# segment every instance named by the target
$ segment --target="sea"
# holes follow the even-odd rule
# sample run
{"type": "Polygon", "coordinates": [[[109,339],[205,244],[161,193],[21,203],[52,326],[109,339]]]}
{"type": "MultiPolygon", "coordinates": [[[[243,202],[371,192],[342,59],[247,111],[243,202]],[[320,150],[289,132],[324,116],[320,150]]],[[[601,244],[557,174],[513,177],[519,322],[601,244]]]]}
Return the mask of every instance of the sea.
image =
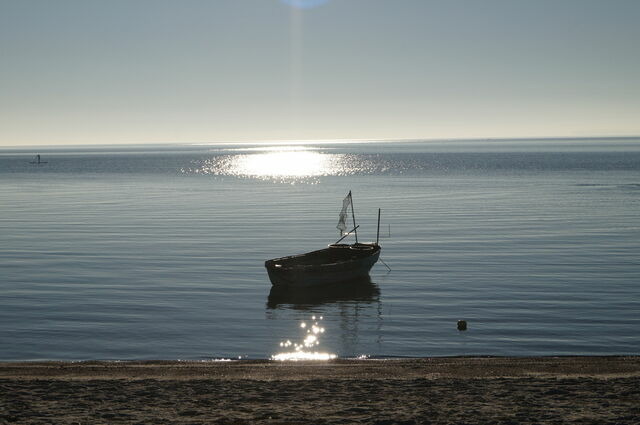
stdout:
{"type": "Polygon", "coordinates": [[[435,356],[539,356],[640,354],[640,138],[595,139],[285,142],[38,148],[4,148],[0,150],[0,360],[203,360],[268,359],[288,351],[333,355],[344,358],[396,358],[435,356]],[[339,239],[338,216],[347,192],[351,190],[359,242],[379,240],[383,254],[366,281],[308,291],[274,292],[264,266],[264,260],[323,248],[339,239]],[[468,323],[465,332],[456,327],[461,319],[468,323]]]}

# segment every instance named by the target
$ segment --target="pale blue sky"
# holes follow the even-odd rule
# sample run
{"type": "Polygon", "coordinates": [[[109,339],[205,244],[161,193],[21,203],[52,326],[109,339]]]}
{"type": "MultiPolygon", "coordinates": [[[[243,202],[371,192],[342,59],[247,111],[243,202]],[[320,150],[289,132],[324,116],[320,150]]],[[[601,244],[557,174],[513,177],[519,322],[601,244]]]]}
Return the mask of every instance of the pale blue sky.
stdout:
{"type": "Polygon", "coordinates": [[[303,5],[307,0],[107,0],[0,0],[0,146],[33,144],[37,145],[314,139],[456,138],[639,135],[640,127],[640,0],[440,0],[313,0],[317,7],[297,8],[286,3],[303,5]]]}

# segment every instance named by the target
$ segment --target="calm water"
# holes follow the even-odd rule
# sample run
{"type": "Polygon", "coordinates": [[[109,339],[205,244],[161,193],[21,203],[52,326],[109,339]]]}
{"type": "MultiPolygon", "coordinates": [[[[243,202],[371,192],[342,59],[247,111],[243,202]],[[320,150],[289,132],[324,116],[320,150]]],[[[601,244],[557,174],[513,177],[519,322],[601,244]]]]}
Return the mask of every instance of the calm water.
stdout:
{"type": "Polygon", "coordinates": [[[363,144],[310,144],[294,146],[216,146],[97,148],[0,151],[0,360],[67,359],[166,359],[265,358],[281,351],[280,341],[299,341],[304,332],[299,323],[323,316],[320,350],[346,357],[363,355],[380,356],[640,354],[640,140],[604,140],[489,141],[363,144]],[[271,286],[262,263],[269,258],[316,249],[337,240],[336,224],[342,198],[352,189],[361,240],[375,240],[377,207],[382,208],[382,258],[392,269],[391,273],[379,262],[371,272],[372,283],[347,291],[326,291],[270,297],[271,286]],[[469,331],[456,331],[456,320],[467,319],[469,331]],[[38,152],[48,164],[28,164],[38,152]]]}

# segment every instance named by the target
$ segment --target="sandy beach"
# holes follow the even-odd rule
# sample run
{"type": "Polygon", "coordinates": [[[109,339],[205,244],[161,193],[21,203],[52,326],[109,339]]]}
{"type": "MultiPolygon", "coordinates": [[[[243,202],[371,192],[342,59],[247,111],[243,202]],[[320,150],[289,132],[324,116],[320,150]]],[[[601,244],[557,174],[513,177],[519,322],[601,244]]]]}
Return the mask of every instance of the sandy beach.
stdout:
{"type": "Polygon", "coordinates": [[[263,424],[445,424],[464,423],[497,424],[549,424],[564,423],[587,424],[640,424],[640,357],[629,357],[462,358],[434,358],[399,360],[339,360],[324,362],[235,361],[229,362],[32,362],[0,363],[0,423],[36,424],[41,423],[72,424],[116,423],[263,424]]]}

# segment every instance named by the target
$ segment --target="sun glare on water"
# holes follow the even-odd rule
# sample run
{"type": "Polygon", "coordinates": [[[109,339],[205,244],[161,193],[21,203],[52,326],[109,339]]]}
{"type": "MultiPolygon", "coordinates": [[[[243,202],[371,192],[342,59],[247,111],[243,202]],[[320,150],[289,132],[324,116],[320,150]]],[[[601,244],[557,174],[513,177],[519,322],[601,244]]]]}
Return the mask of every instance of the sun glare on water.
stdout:
{"type": "Polygon", "coordinates": [[[237,174],[246,176],[278,178],[279,177],[310,177],[331,174],[335,173],[336,164],[332,156],[312,151],[302,151],[292,150],[290,151],[280,151],[257,154],[241,155],[235,158],[233,168],[237,174]]]}
{"type": "Polygon", "coordinates": [[[322,176],[350,175],[358,173],[370,171],[371,164],[350,154],[327,153],[311,148],[296,146],[280,146],[278,147],[233,149],[203,162],[197,168],[183,171],[187,173],[204,174],[219,176],[230,176],[287,182],[306,181],[313,181],[322,176]]]}
{"type": "Polygon", "coordinates": [[[330,360],[338,357],[334,354],[316,351],[320,343],[319,340],[320,335],[324,333],[325,329],[318,324],[322,321],[323,317],[312,316],[312,324],[308,325],[306,322],[302,322],[299,327],[305,331],[304,340],[300,343],[294,343],[289,340],[280,343],[280,348],[289,349],[293,348],[293,350],[279,353],[271,356],[271,360],[288,361],[315,360],[330,360]]]}

